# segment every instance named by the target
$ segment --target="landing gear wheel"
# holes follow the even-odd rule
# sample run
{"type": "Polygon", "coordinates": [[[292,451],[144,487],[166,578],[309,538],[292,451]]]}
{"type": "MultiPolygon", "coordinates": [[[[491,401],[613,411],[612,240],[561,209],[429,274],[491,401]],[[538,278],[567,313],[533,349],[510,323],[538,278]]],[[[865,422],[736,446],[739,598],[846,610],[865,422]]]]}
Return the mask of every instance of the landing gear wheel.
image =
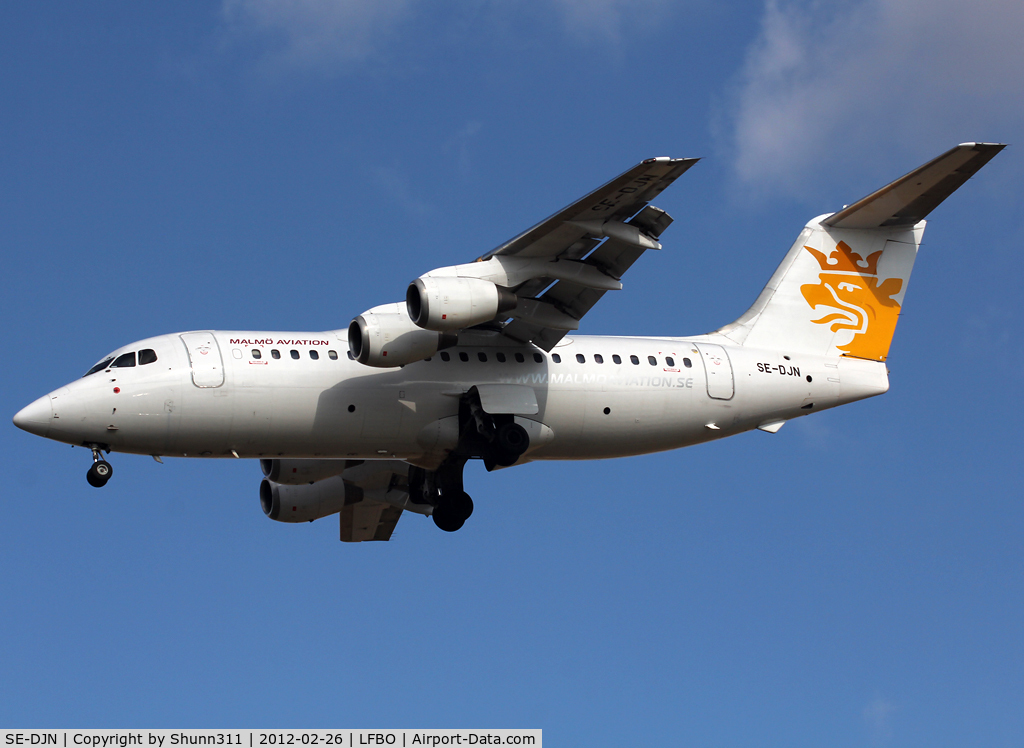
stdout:
{"type": "Polygon", "coordinates": [[[461,492],[453,498],[452,503],[454,508],[464,523],[472,514],[474,509],[474,505],[470,496],[466,492],[461,492]]]}
{"type": "Polygon", "coordinates": [[[485,466],[488,472],[492,471],[497,467],[508,467],[516,463],[521,455],[515,454],[511,454],[497,448],[492,448],[489,456],[484,459],[485,466]]]}
{"type": "Polygon", "coordinates": [[[446,498],[442,498],[433,510],[432,517],[436,525],[442,530],[448,532],[454,532],[461,528],[467,519],[472,515],[474,507],[471,497],[464,490],[450,495],[446,498]]]}
{"type": "Polygon", "coordinates": [[[465,520],[460,516],[453,502],[442,502],[435,507],[431,517],[438,528],[446,532],[454,532],[460,529],[464,524],[465,520]]]}
{"type": "Polygon", "coordinates": [[[111,477],[113,472],[112,466],[107,462],[103,460],[99,460],[92,465],[87,473],[87,480],[90,485],[97,488],[102,487],[106,484],[111,477]]]}
{"type": "Polygon", "coordinates": [[[503,424],[498,428],[494,441],[496,457],[495,462],[498,464],[511,465],[528,449],[530,441],[528,433],[525,428],[513,422],[503,424]],[[511,462],[503,462],[500,458],[511,458],[511,462]]]}

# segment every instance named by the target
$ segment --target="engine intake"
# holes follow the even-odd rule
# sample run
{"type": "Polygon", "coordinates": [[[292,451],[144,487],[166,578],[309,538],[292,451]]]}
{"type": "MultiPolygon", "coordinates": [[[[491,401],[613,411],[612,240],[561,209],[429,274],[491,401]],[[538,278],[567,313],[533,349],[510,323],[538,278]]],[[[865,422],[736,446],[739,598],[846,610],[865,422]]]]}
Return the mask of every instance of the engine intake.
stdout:
{"type": "Polygon", "coordinates": [[[372,308],[353,320],[349,327],[348,336],[350,351],[355,359],[366,365],[382,368],[401,366],[428,358],[440,350],[457,344],[458,336],[422,329],[411,320],[404,306],[397,302],[372,308]]]}
{"type": "Polygon", "coordinates": [[[406,306],[409,318],[419,327],[440,332],[459,330],[493,320],[516,307],[518,299],[515,293],[486,280],[474,278],[424,276],[413,281],[407,289],[406,306]]]}

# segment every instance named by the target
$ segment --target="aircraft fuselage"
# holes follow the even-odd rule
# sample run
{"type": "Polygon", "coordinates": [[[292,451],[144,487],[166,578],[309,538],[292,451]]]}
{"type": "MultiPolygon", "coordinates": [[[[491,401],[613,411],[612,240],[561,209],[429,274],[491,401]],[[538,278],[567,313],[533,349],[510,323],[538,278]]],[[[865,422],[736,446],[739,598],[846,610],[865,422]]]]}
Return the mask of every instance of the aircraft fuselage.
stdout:
{"type": "Polygon", "coordinates": [[[401,459],[428,468],[436,467],[456,444],[460,397],[475,386],[512,385],[530,389],[536,396],[535,412],[519,412],[515,419],[531,433],[530,449],[520,461],[619,457],[678,448],[758,428],[773,430],[787,420],[887,391],[885,363],[727,346],[708,336],[679,338],[570,336],[550,352],[501,340],[491,345],[458,345],[422,361],[391,369],[371,368],[349,358],[344,333],[215,332],[166,335],[139,341],[110,355],[151,349],[157,360],[144,365],[101,369],[47,395],[23,411],[19,425],[44,437],[78,445],[100,445],[115,452],[189,457],[401,459]]]}

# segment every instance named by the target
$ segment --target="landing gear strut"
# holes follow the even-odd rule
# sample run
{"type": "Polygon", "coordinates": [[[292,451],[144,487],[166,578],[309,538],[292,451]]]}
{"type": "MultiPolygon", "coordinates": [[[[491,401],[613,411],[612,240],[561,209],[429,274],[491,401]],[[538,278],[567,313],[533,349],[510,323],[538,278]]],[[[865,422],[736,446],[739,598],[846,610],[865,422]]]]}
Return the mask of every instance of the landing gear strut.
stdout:
{"type": "Polygon", "coordinates": [[[454,532],[460,529],[471,515],[474,509],[473,500],[463,489],[463,469],[467,459],[453,453],[437,470],[428,471],[413,467],[409,474],[410,496],[418,503],[428,503],[433,505],[432,519],[439,528],[447,532],[454,532]]]}
{"type": "Polygon", "coordinates": [[[100,447],[95,445],[89,445],[92,451],[94,463],[87,472],[87,481],[91,486],[99,488],[104,486],[112,476],[113,468],[109,463],[102,459],[100,447]]]}

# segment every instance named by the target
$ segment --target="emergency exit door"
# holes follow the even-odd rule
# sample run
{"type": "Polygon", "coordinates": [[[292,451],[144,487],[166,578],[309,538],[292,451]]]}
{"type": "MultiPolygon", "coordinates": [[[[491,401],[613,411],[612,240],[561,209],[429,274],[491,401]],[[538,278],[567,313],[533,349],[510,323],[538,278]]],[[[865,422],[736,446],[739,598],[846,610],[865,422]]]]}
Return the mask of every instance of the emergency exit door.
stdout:
{"type": "Polygon", "coordinates": [[[731,400],[734,394],[734,386],[733,373],[730,360],[726,351],[722,346],[701,343],[695,345],[700,352],[706,374],[707,388],[708,395],[712,398],[723,400],[731,400]]]}
{"type": "Polygon", "coordinates": [[[187,350],[191,367],[193,383],[199,388],[213,388],[220,387],[224,382],[224,368],[218,343],[211,332],[193,332],[181,334],[180,337],[183,341],[187,350]]]}

